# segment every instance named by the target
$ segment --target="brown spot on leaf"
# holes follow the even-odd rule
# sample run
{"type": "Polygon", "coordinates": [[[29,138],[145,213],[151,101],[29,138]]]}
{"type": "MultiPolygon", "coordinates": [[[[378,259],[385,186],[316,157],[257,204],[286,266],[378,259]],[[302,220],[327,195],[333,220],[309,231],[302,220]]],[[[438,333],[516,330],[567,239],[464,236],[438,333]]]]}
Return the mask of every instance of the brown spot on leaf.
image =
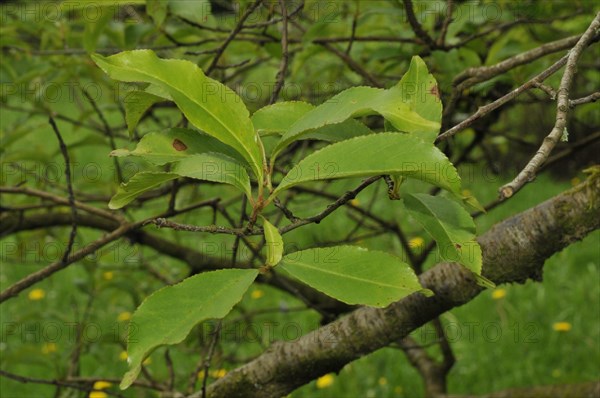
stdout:
{"type": "Polygon", "coordinates": [[[429,91],[430,93],[434,95],[439,99],[440,97],[440,93],[437,85],[434,85],[429,91]]]}
{"type": "Polygon", "coordinates": [[[187,149],[187,147],[182,141],[178,139],[174,139],[173,143],[172,144],[173,148],[178,151],[183,151],[187,149]]]}

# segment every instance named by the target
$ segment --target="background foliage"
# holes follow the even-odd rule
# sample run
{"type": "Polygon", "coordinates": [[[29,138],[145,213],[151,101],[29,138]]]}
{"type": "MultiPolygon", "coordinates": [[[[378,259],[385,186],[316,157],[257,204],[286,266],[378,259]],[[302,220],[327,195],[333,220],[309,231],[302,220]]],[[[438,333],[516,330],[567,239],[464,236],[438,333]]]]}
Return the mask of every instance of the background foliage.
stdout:
{"type": "MultiPolygon", "coordinates": [[[[229,36],[254,2],[148,1],[13,2],[1,5],[1,186],[25,185],[67,197],[63,158],[47,117],[52,112],[69,151],[77,199],[104,209],[120,182],[151,166],[142,159],[107,157],[114,148],[135,148],[125,122],[125,106],[134,86],[110,80],[91,60],[89,53],[111,54],[130,49],[153,48],[161,58],[185,58],[199,65],[208,75],[236,90],[252,113],[267,104],[273,95],[282,60],[280,3],[266,0],[249,15],[235,38],[229,36]]],[[[561,2],[507,1],[453,2],[453,18],[440,48],[427,46],[413,33],[403,4],[392,1],[307,1],[286,3],[289,16],[288,63],[278,100],[301,100],[318,104],[347,88],[362,85],[392,87],[407,70],[413,55],[420,55],[436,79],[445,106],[453,91],[453,79],[467,68],[490,65],[550,42],[584,32],[598,8],[592,1],[561,2]]],[[[465,307],[448,312],[441,319],[457,360],[448,376],[449,392],[478,394],[512,387],[594,380],[600,372],[600,313],[598,259],[599,236],[597,232],[548,260],[543,282],[501,287],[484,293],[465,307]]],[[[89,389],[95,380],[111,380],[114,385],[105,390],[125,396],[157,396],[155,390],[139,385],[122,393],[115,387],[127,368],[124,351],[128,320],[142,300],[156,290],[198,271],[145,245],[122,239],[34,286],[1,307],[1,369],[32,378],[66,380],[89,389]]],[[[513,179],[553,126],[556,104],[541,90],[531,90],[439,145],[459,168],[464,187],[484,204],[494,203],[498,187],[513,179]]],[[[286,252],[317,246],[350,244],[394,253],[405,259],[426,252],[431,243],[418,224],[387,198],[385,183],[379,182],[318,224],[309,224],[285,235],[286,252]],[[364,209],[398,225],[406,242],[355,211],[351,207],[364,209]]],[[[292,340],[327,322],[327,315],[306,307],[298,297],[267,285],[254,285],[224,321],[208,375],[210,382],[262,352],[274,339],[292,340]]],[[[515,196],[476,220],[479,234],[495,223],[555,195],[584,178],[580,171],[597,160],[600,117],[595,103],[575,107],[568,124],[569,142],[560,143],[545,173],[515,196]]],[[[423,384],[399,347],[390,347],[350,364],[338,375],[328,375],[290,394],[295,397],[380,396],[422,396],[423,384]]],[[[183,181],[156,190],[130,205],[123,214],[128,220],[141,220],[163,212],[172,203],[177,209],[218,196],[224,209],[210,205],[174,217],[177,222],[196,225],[239,223],[243,199],[234,188],[183,181]]],[[[70,229],[56,226],[11,234],[10,222],[2,226],[0,290],[62,256],[70,229]]],[[[141,384],[167,386],[173,370],[176,390],[199,389],[203,380],[201,363],[209,351],[215,321],[200,324],[181,345],[156,350],[146,362],[141,384]]],[[[568,47],[473,86],[464,92],[442,127],[442,131],[546,69],[565,53],[568,47]]],[[[308,218],[359,183],[356,179],[303,185],[288,198],[295,217],[308,218]]],[[[232,258],[235,237],[161,229],[155,233],[170,241],[206,253],[204,260],[232,258]]],[[[152,131],[188,124],[173,104],[157,102],[131,133],[134,142],[152,131]]],[[[583,97],[599,89],[597,44],[582,56],[570,98],[583,97]]],[[[69,210],[38,198],[3,193],[1,212],[29,216],[69,210]]],[[[3,377],[0,384],[2,396],[78,396],[82,391],[34,383],[25,384],[3,377]]],[[[442,32],[447,2],[414,2],[419,20],[428,32],[442,32]]],[[[290,167],[323,143],[314,140],[295,143],[280,156],[290,167]]],[[[435,358],[442,358],[430,325],[412,334],[435,358]]],[[[237,262],[247,262],[262,245],[261,237],[249,237],[237,249],[237,262]]],[[[77,228],[76,250],[106,233],[92,228],[77,228]]],[[[402,186],[405,191],[427,191],[421,182],[409,181],[402,186]]],[[[375,130],[385,129],[380,118],[368,117],[361,119],[375,130]]],[[[439,261],[434,251],[421,266],[425,269],[439,261]]],[[[557,88],[561,75],[555,73],[545,84],[557,88]]],[[[282,218],[278,209],[269,209],[271,215],[282,218]]]]}

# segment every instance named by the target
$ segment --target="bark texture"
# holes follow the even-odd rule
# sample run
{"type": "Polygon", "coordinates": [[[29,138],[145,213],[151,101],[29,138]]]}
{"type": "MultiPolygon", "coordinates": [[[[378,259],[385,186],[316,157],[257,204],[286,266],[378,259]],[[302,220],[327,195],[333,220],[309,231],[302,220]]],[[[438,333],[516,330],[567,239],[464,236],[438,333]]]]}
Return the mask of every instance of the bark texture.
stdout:
{"type": "MultiPolygon", "coordinates": [[[[292,342],[277,342],[256,359],[229,373],[209,386],[208,397],[276,397],[283,396],[306,383],[330,372],[337,372],[347,364],[406,336],[412,331],[452,308],[467,303],[482,291],[471,274],[462,267],[453,263],[441,263],[420,275],[421,285],[434,291],[435,295],[431,297],[414,294],[383,309],[363,307],[292,342]]],[[[482,247],[484,259],[483,275],[499,284],[510,282],[524,282],[528,277],[540,281],[545,260],[570,244],[581,239],[600,226],[600,175],[594,174],[583,183],[537,206],[512,217],[496,225],[478,239],[482,247]]]]}

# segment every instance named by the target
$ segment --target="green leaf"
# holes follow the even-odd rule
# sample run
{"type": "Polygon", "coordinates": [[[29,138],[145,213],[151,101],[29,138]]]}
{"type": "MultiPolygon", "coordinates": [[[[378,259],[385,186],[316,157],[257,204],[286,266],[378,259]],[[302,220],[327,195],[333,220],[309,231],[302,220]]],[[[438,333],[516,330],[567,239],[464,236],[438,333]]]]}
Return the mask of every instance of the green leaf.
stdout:
{"type": "Polygon", "coordinates": [[[146,0],[146,11],[148,15],[152,18],[156,26],[161,26],[163,23],[167,15],[167,10],[168,2],[164,0],[146,0]]]}
{"type": "Polygon", "coordinates": [[[173,14],[187,19],[200,24],[205,24],[211,15],[211,4],[209,0],[196,0],[192,1],[188,0],[169,0],[169,9],[173,14]]]}
{"type": "Polygon", "coordinates": [[[384,307],[414,292],[432,293],[421,286],[417,277],[409,265],[403,262],[397,257],[387,253],[378,251],[371,251],[357,246],[334,246],[336,247],[308,249],[284,256],[278,268],[291,276],[332,297],[349,304],[359,304],[377,307],[384,307]]]}
{"type": "Polygon", "coordinates": [[[480,203],[475,196],[474,196],[470,194],[466,194],[468,195],[463,195],[462,200],[465,205],[470,207],[473,209],[478,211],[482,213],[486,213],[486,209],[480,203]]]}
{"type": "Polygon", "coordinates": [[[249,176],[242,164],[222,154],[214,153],[203,153],[188,156],[172,164],[171,172],[140,172],[133,176],[126,184],[122,184],[109,203],[109,208],[114,209],[122,208],[143,193],[152,189],[166,182],[180,177],[184,177],[229,184],[237,187],[251,199],[251,188],[249,176]]]}
{"type": "Polygon", "coordinates": [[[397,86],[387,90],[370,87],[355,87],[346,90],[335,96],[306,114],[294,123],[288,132],[283,136],[274,149],[271,157],[273,161],[282,149],[291,143],[301,138],[306,132],[330,124],[340,123],[350,118],[378,114],[382,116],[400,131],[411,133],[417,132],[431,134],[439,132],[440,120],[427,120],[411,109],[411,102],[404,99],[402,91],[397,86]]]}
{"type": "Polygon", "coordinates": [[[282,134],[288,131],[291,126],[301,117],[314,108],[312,104],[300,101],[290,101],[286,102],[281,102],[266,106],[258,110],[252,115],[251,120],[256,131],[261,136],[278,134],[282,134]]]}
{"type": "Polygon", "coordinates": [[[273,193],[272,196],[283,190],[304,182],[352,177],[363,177],[387,174],[394,174],[419,179],[460,195],[460,179],[455,168],[441,151],[433,145],[411,135],[395,133],[379,133],[351,139],[330,145],[306,157],[290,170],[273,193]]]}
{"type": "Polygon", "coordinates": [[[111,156],[133,156],[140,157],[154,164],[159,165],[181,160],[191,155],[212,152],[222,153],[243,163],[244,159],[235,151],[230,147],[211,137],[194,130],[178,128],[173,128],[162,132],[153,132],[145,134],[141,139],[134,150],[120,149],[111,152],[111,156]]]}
{"type": "Polygon", "coordinates": [[[240,153],[248,163],[261,183],[263,177],[262,156],[248,111],[240,97],[226,86],[206,76],[198,66],[188,60],[160,59],[152,50],[133,50],[106,57],[96,54],[92,55],[93,61],[114,79],[129,82],[147,82],[167,92],[188,119],[194,126],[230,146],[240,153]]]}
{"type": "Polygon", "coordinates": [[[108,205],[109,209],[118,209],[123,207],[140,195],[168,181],[178,178],[180,176],[174,173],[154,172],[140,172],[135,175],[125,184],[121,184],[116,194],[113,196],[108,205]]]}
{"type": "Polygon", "coordinates": [[[300,140],[309,139],[313,139],[331,142],[337,142],[364,135],[373,134],[373,132],[369,128],[359,121],[352,119],[336,124],[326,125],[316,129],[304,132],[301,137],[299,137],[300,140]]]}
{"type": "Polygon", "coordinates": [[[186,177],[197,179],[230,184],[236,187],[246,194],[249,199],[251,198],[251,189],[250,180],[246,170],[243,165],[233,159],[222,154],[214,153],[204,153],[189,156],[173,164],[171,172],[186,177]]]}
{"type": "Polygon", "coordinates": [[[265,240],[266,241],[267,255],[266,265],[272,267],[276,265],[281,261],[283,253],[284,246],[282,237],[279,232],[277,228],[269,222],[266,218],[262,217],[263,219],[263,225],[265,240]]]}
{"type": "Polygon", "coordinates": [[[126,116],[126,122],[129,134],[131,138],[137,125],[146,111],[153,105],[156,103],[164,101],[164,99],[144,91],[134,91],[126,95],[124,101],[124,105],[126,116]]]}
{"type": "MultiPolygon", "coordinates": [[[[442,114],[442,104],[437,83],[434,77],[430,74],[424,61],[419,56],[414,56],[411,61],[410,67],[398,84],[393,88],[400,91],[402,97],[402,101],[409,104],[409,109],[415,112],[425,119],[430,121],[441,122],[442,114]]],[[[412,132],[429,142],[434,142],[439,132],[439,124],[437,129],[421,130],[416,130],[412,132]]]]}
{"type": "MultiPolygon", "coordinates": [[[[275,135],[283,135],[291,128],[293,124],[303,116],[315,107],[309,103],[298,101],[290,101],[273,104],[260,109],[254,113],[251,119],[258,134],[262,136],[275,135]]],[[[340,123],[322,126],[305,132],[297,139],[314,139],[332,142],[336,142],[373,132],[363,124],[355,120],[351,119],[340,123]]]]}
{"type": "Polygon", "coordinates": [[[100,17],[89,20],[85,25],[83,37],[83,46],[88,53],[94,52],[96,49],[98,40],[102,32],[106,26],[114,16],[116,11],[116,7],[110,6],[99,8],[95,11],[100,13],[100,17]]]}
{"type": "Polygon", "coordinates": [[[407,209],[413,218],[422,225],[427,232],[436,240],[440,257],[447,261],[460,263],[477,275],[481,275],[482,263],[482,251],[476,240],[476,229],[474,221],[468,212],[459,204],[443,197],[424,194],[410,194],[405,197],[404,201],[407,209]]]}
{"type": "Polygon", "coordinates": [[[162,288],[145,299],[132,316],[128,338],[128,360],[130,369],[125,375],[120,385],[121,389],[127,389],[134,381],[140,372],[142,361],[156,348],[162,345],[179,343],[185,339],[193,327],[203,320],[225,317],[240,300],[258,274],[258,270],[248,269],[224,269],[198,274],[186,279],[180,283],[162,288]]]}

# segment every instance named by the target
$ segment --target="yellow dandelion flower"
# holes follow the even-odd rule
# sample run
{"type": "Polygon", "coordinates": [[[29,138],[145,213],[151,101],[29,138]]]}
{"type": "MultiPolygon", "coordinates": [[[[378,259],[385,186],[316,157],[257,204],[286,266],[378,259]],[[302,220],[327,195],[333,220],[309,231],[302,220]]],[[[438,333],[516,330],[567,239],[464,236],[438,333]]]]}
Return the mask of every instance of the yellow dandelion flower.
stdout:
{"type": "Polygon", "coordinates": [[[197,373],[197,378],[200,380],[204,379],[205,372],[206,371],[202,370],[197,373]]]}
{"type": "Polygon", "coordinates": [[[385,377],[381,377],[378,379],[378,383],[380,386],[384,386],[388,384],[388,382],[386,378],[385,377]]]}
{"type": "Polygon", "coordinates": [[[552,372],[552,377],[557,378],[559,378],[560,377],[562,373],[561,370],[557,369],[554,369],[552,372]]]}
{"type": "Polygon", "coordinates": [[[119,355],[119,359],[122,361],[127,361],[128,357],[128,355],[126,351],[121,351],[119,355]]]}
{"type": "Polygon", "coordinates": [[[567,332],[571,330],[572,329],[572,325],[568,322],[557,322],[553,324],[553,329],[558,332],[567,332]]]}
{"type": "Polygon", "coordinates": [[[223,377],[227,374],[227,370],[223,369],[219,369],[212,372],[211,371],[211,376],[218,379],[223,377]]]}
{"type": "Polygon", "coordinates": [[[123,322],[127,321],[131,319],[131,313],[127,311],[120,313],[117,318],[118,321],[123,322]]]}
{"type": "Polygon", "coordinates": [[[29,300],[35,301],[40,300],[44,298],[46,294],[44,290],[42,289],[34,289],[30,291],[28,295],[29,300]]]}
{"type": "Polygon", "coordinates": [[[106,381],[98,380],[100,381],[96,381],[93,385],[93,388],[96,390],[100,390],[108,388],[112,386],[112,383],[106,381]]]}
{"type": "Polygon", "coordinates": [[[400,386],[398,386],[394,388],[394,393],[399,394],[401,394],[403,392],[403,388],[400,386]]]}
{"type": "Polygon", "coordinates": [[[88,396],[90,398],[107,398],[108,396],[105,392],[101,391],[91,391],[88,396]]]}
{"type": "Polygon", "coordinates": [[[421,237],[416,237],[409,240],[409,246],[412,248],[418,248],[423,246],[425,242],[423,238],[421,237]]]}
{"type": "Polygon", "coordinates": [[[497,288],[499,289],[495,289],[492,293],[492,298],[495,300],[499,300],[505,297],[507,293],[505,289],[501,288],[497,288]]]}
{"type": "Polygon", "coordinates": [[[43,354],[47,355],[53,353],[57,351],[57,346],[56,344],[51,342],[52,343],[47,343],[42,346],[41,350],[43,354]]]}
{"type": "Polygon", "coordinates": [[[109,281],[113,279],[114,277],[114,272],[110,271],[107,271],[103,273],[102,276],[104,280],[109,281]]]}
{"type": "Polygon", "coordinates": [[[328,388],[329,387],[334,383],[334,376],[331,374],[327,374],[317,379],[316,383],[316,387],[320,389],[328,388]]]}
{"type": "Polygon", "coordinates": [[[574,186],[575,186],[581,183],[581,182],[580,178],[576,177],[575,177],[571,179],[571,185],[574,186]]]}
{"type": "Polygon", "coordinates": [[[352,199],[349,203],[353,206],[357,207],[358,206],[360,205],[360,201],[357,199],[352,199]]]}
{"type": "Polygon", "coordinates": [[[258,289],[257,289],[253,291],[252,290],[251,297],[253,299],[259,299],[264,296],[264,292],[262,290],[258,289]]]}

